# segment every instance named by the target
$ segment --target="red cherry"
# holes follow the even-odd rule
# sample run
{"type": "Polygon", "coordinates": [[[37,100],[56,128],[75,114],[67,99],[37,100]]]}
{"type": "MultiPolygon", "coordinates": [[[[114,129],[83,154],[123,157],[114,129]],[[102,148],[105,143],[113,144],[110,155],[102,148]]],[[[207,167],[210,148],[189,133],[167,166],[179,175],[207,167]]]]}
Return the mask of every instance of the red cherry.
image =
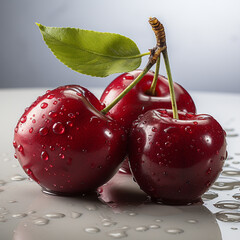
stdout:
{"type": "Polygon", "coordinates": [[[69,85],[55,89],[38,98],[27,110],[20,119],[17,125],[14,137],[14,146],[17,157],[21,165],[30,178],[39,183],[42,187],[46,191],[58,194],[76,194],[91,191],[102,185],[110,179],[116,172],[125,155],[126,141],[125,132],[116,121],[104,115],[100,112],[103,106],[95,96],[85,88],[75,85],[69,85]]]}
{"type": "Polygon", "coordinates": [[[137,120],[133,125],[130,136],[129,156],[131,169],[135,178],[141,189],[153,198],[169,204],[183,204],[198,201],[201,196],[215,181],[222,169],[226,155],[226,145],[225,132],[217,121],[211,116],[202,114],[198,115],[193,114],[189,114],[179,111],[179,120],[173,119],[171,110],[150,110],[137,120]]]}
{"type": "MultiPolygon", "coordinates": [[[[154,96],[149,95],[147,92],[150,88],[154,77],[154,72],[149,71],[141,80],[136,86],[132,88],[130,92],[115,105],[108,113],[111,117],[120,122],[122,126],[124,126],[128,132],[133,121],[136,120],[139,115],[144,113],[149,110],[160,108],[172,109],[168,80],[164,76],[159,75],[158,80],[156,87],[156,95],[154,96]]],[[[100,101],[104,103],[107,106],[129,85],[131,84],[142,71],[143,70],[136,70],[131,72],[123,74],[119,76],[113,81],[110,84],[104,91],[101,97],[100,101]]],[[[189,112],[196,113],[196,108],[193,100],[187,91],[181,86],[174,82],[174,87],[176,98],[178,110],[189,112]]],[[[130,173],[128,163],[125,159],[121,168],[122,172],[130,173]]]]}

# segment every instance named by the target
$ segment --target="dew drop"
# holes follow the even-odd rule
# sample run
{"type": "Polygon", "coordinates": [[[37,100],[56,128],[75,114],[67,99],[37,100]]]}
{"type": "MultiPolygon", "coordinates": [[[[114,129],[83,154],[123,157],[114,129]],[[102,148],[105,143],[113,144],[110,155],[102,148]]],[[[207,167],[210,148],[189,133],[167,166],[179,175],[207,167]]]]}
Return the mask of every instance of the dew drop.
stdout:
{"type": "Polygon", "coordinates": [[[47,127],[43,127],[39,129],[39,134],[42,136],[46,136],[48,134],[49,130],[47,127]]]}
{"type": "Polygon", "coordinates": [[[124,238],[128,236],[125,231],[120,230],[116,230],[114,231],[108,232],[108,236],[109,236],[116,239],[124,238]]]}
{"type": "Polygon", "coordinates": [[[65,132],[65,128],[61,122],[58,122],[54,124],[53,127],[53,132],[56,134],[63,134],[65,132]]]}
{"type": "Polygon", "coordinates": [[[57,112],[51,111],[50,111],[48,115],[52,118],[58,117],[56,116],[58,115],[57,112]]]}
{"type": "Polygon", "coordinates": [[[57,105],[57,103],[59,102],[55,101],[54,100],[53,105],[57,105]]]}
{"type": "Polygon", "coordinates": [[[189,223],[194,224],[198,223],[198,221],[194,219],[190,219],[186,221],[189,223]]]}
{"type": "Polygon", "coordinates": [[[217,203],[213,204],[216,208],[225,209],[240,209],[240,202],[232,200],[224,200],[222,201],[218,201],[217,203]]]}
{"type": "Polygon", "coordinates": [[[138,226],[140,227],[136,227],[135,230],[139,232],[143,232],[148,230],[149,228],[146,226],[138,226]]]}
{"type": "Polygon", "coordinates": [[[127,80],[133,80],[134,78],[135,77],[131,74],[127,74],[123,77],[127,80]]]}
{"type": "Polygon", "coordinates": [[[23,218],[27,216],[27,214],[25,213],[19,213],[15,214],[12,214],[12,217],[15,218],[23,218]]]}
{"type": "Polygon", "coordinates": [[[187,128],[186,126],[184,130],[186,130],[184,131],[191,134],[192,132],[192,130],[190,126],[187,126],[187,128]]]}
{"type": "Polygon", "coordinates": [[[45,217],[49,218],[53,218],[57,219],[65,217],[65,214],[59,213],[48,213],[44,215],[46,216],[45,217]]]}
{"type": "Polygon", "coordinates": [[[22,176],[18,174],[16,175],[15,175],[12,177],[11,178],[12,181],[22,181],[26,179],[27,178],[22,176]]]}
{"type": "Polygon", "coordinates": [[[18,145],[18,147],[17,148],[20,153],[23,153],[24,150],[22,145],[18,145]]]}
{"type": "Polygon", "coordinates": [[[151,224],[153,225],[149,225],[149,229],[159,229],[160,227],[160,226],[156,224],[151,224]]]}
{"type": "Polygon", "coordinates": [[[95,227],[88,227],[84,229],[85,231],[85,232],[93,234],[96,233],[100,232],[100,229],[95,227]]]}
{"type": "Polygon", "coordinates": [[[236,180],[238,179],[234,179],[223,177],[219,177],[217,181],[213,184],[211,188],[215,190],[222,191],[227,190],[231,190],[235,188],[240,187],[240,181],[236,180]]]}
{"type": "Polygon", "coordinates": [[[36,123],[36,120],[34,119],[33,118],[32,123],[36,123]]]}
{"type": "Polygon", "coordinates": [[[207,192],[202,195],[202,199],[205,200],[210,200],[214,199],[218,197],[218,194],[214,192],[210,191],[207,192]]]}
{"type": "Polygon", "coordinates": [[[236,193],[233,195],[233,199],[234,197],[235,199],[240,200],[240,193],[236,193]]]}
{"type": "Polygon", "coordinates": [[[17,148],[17,144],[15,140],[13,142],[13,147],[16,148],[17,148]]]}
{"type": "Polygon", "coordinates": [[[115,225],[118,223],[108,220],[109,219],[105,219],[102,224],[104,227],[110,227],[115,225]]]}
{"type": "Polygon", "coordinates": [[[69,121],[66,123],[69,127],[73,127],[73,123],[70,121],[69,121]]]}
{"type": "Polygon", "coordinates": [[[155,127],[153,127],[152,130],[153,132],[157,132],[157,128],[155,127]]]}
{"type": "Polygon", "coordinates": [[[182,229],[178,228],[174,228],[170,229],[166,229],[165,231],[170,234],[180,234],[184,232],[182,229]]]}
{"type": "Polygon", "coordinates": [[[33,128],[30,128],[29,131],[29,133],[32,133],[33,132],[33,128]]]}
{"type": "Polygon", "coordinates": [[[38,218],[33,220],[33,224],[40,226],[45,225],[47,225],[49,222],[49,220],[45,218],[40,217],[38,218]]]}
{"type": "Polygon", "coordinates": [[[221,175],[225,176],[229,176],[240,177],[240,170],[225,170],[223,171],[222,171],[221,175]]]}
{"type": "Polygon", "coordinates": [[[219,211],[221,212],[217,212],[215,215],[218,220],[225,222],[240,222],[240,212],[238,211],[219,211]]]}
{"type": "Polygon", "coordinates": [[[44,102],[39,106],[43,109],[44,109],[48,107],[48,104],[45,102],[44,102]]]}
{"type": "Polygon", "coordinates": [[[54,96],[54,94],[49,94],[47,97],[47,99],[52,99],[54,96]]]}
{"type": "Polygon", "coordinates": [[[20,120],[21,123],[25,123],[27,119],[26,115],[25,117],[24,115],[20,120]]]}
{"type": "Polygon", "coordinates": [[[60,153],[59,156],[62,160],[63,159],[65,158],[65,155],[62,153],[60,153]]]}
{"type": "Polygon", "coordinates": [[[49,156],[47,152],[46,151],[42,151],[41,155],[41,159],[45,161],[49,160],[49,156]]]}

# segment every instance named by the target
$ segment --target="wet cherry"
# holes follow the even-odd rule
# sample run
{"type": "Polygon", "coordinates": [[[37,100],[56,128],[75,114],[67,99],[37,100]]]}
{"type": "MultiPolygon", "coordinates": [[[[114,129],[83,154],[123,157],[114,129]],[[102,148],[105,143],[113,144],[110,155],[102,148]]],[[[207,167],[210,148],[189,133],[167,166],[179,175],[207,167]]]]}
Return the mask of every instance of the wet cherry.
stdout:
{"type": "MultiPolygon", "coordinates": [[[[124,126],[128,132],[133,121],[136,120],[139,115],[144,113],[149,110],[153,109],[162,108],[171,109],[171,99],[169,89],[168,81],[164,76],[159,75],[156,87],[156,95],[152,96],[147,93],[150,88],[154,77],[154,72],[149,71],[134,88],[111,109],[108,113],[110,116],[120,122],[122,126],[124,126]]],[[[142,71],[143,70],[136,70],[131,72],[122,74],[109,84],[109,85],[104,91],[101,97],[100,101],[104,103],[107,107],[125,88],[131,84],[142,71]]],[[[193,100],[190,95],[183,87],[176,83],[174,83],[175,92],[178,109],[187,112],[196,113],[196,108],[193,100]]],[[[121,168],[121,171],[129,173],[129,166],[127,161],[124,162],[121,168]]]]}
{"type": "Polygon", "coordinates": [[[38,98],[24,113],[17,125],[13,143],[18,160],[25,171],[31,178],[40,184],[45,191],[58,194],[76,194],[94,190],[109,180],[117,170],[125,155],[126,139],[125,133],[120,125],[110,118],[101,113],[103,106],[95,96],[85,88],[75,85],[69,85],[55,89],[38,98]]]}
{"type": "Polygon", "coordinates": [[[198,201],[201,196],[214,182],[220,173],[227,154],[226,149],[226,145],[225,132],[217,121],[209,115],[200,114],[200,115],[186,113],[179,111],[179,119],[173,119],[171,110],[150,110],[134,122],[130,135],[130,139],[129,156],[131,168],[135,179],[142,189],[154,199],[170,204],[184,204],[198,201]]]}

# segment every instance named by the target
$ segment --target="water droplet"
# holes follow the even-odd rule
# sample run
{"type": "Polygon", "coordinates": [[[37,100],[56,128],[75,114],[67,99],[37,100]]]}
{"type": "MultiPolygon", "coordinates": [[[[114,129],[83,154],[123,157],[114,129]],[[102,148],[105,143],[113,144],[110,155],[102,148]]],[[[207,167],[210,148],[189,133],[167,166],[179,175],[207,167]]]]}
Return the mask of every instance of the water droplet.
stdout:
{"type": "Polygon", "coordinates": [[[210,200],[214,199],[218,197],[218,194],[214,192],[210,191],[207,192],[202,195],[202,199],[205,201],[206,200],[210,200]]]}
{"type": "Polygon", "coordinates": [[[24,149],[22,145],[18,145],[18,148],[17,148],[20,153],[23,153],[24,149]]]}
{"type": "Polygon", "coordinates": [[[212,168],[210,167],[206,172],[208,175],[212,172],[212,168]]]}
{"type": "Polygon", "coordinates": [[[156,224],[151,224],[153,225],[149,225],[149,229],[159,229],[160,227],[160,226],[156,224]]]}
{"type": "Polygon", "coordinates": [[[88,227],[84,229],[86,231],[84,232],[91,233],[96,233],[100,232],[100,229],[96,227],[88,227]]]}
{"type": "Polygon", "coordinates": [[[29,133],[32,133],[33,132],[33,128],[32,127],[29,129],[29,133]]]}
{"type": "Polygon", "coordinates": [[[221,212],[217,212],[215,215],[218,220],[225,222],[240,222],[240,212],[238,211],[219,211],[221,212]]]}
{"type": "Polygon", "coordinates": [[[82,217],[82,213],[77,212],[73,211],[71,213],[71,217],[74,219],[76,219],[80,217],[81,215],[82,217]]]}
{"type": "Polygon", "coordinates": [[[41,159],[45,161],[49,160],[49,156],[47,152],[46,151],[42,151],[41,155],[41,159]]]}
{"type": "Polygon", "coordinates": [[[153,127],[152,130],[153,132],[157,132],[159,130],[155,127],[153,127]]]}
{"type": "Polygon", "coordinates": [[[36,225],[42,226],[43,225],[47,225],[49,222],[49,220],[45,218],[41,217],[38,218],[33,220],[33,223],[36,225]]]}
{"type": "Polygon", "coordinates": [[[53,105],[57,105],[57,103],[59,102],[55,101],[54,100],[53,105]]]}
{"type": "Polygon", "coordinates": [[[27,119],[26,115],[25,117],[24,115],[20,120],[21,123],[25,123],[27,119]]]}
{"type": "Polygon", "coordinates": [[[124,79],[129,80],[133,80],[134,78],[134,76],[133,75],[128,73],[128,75],[127,73],[124,77],[124,79]]]}
{"type": "Polygon", "coordinates": [[[12,177],[11,178],[12,181],[22,181],[26,179],[27,178],[22,176],[18,174],[16,175],[15,175],[12,177]]]}
{"type": "Polygon", "coordinates": [[[49,131],[50,130],[46,127],[43,127],[39,129],[39,134],[43,136],[47,135],[49,131]]]}
{"type": "Polygon", "coordinates": [[[104,219],[102,225],[105,227],[110,227],[116,225],[117,223],[112,221],[108,219],[104,219]]]}
{"type": "Polygon", "coordinates": [[[69,135],[66,137],[70,140],[72,140],[74,138],[70,135],[69,135]]]}
{"type": "Polygon", "coordinates": [[[43,109],[44,109],[48,107],[48,104],[45,102],[44,102],[39,106],[43,109]]]}
{"type": "Polygon", "coordinates": [[[67,121],[67,123],[66,123],[69,127],[73,127],[73,123],[71,121],[67,121]]]}
{"type": "Polygon", "coordinates": [[[44,217],[52,218],[56,218],[56,219],[65,217],[65,214],[59,213],[49,213],[44,215],[46,216],[44,217]]]}
{"type": "Polygon", "coordinates": [[[138,226],[140,227],[136,227],[135,230],[141,232],[147,231],[149,228],[146,226],[138,226]]]}
{"type": "Polygon", "coordinates": [[[198,223],[198,221],[194,219],[190,219],[186,221],[189,223],[194,224],[198,223]]]}
{"type": "Polygon", "coordinates": [[[63,134],[65,132],[65,128],[63,124],[60,122],[58,122],[54,124],[53,127],[53,132],[56,134],[63,134]]]}
{"type": "Polygon", "coordinates": [[[217,181],[213,184],[211,188],[215,190],[222,191],[227,190],[231,190],[235,188],[240,187],[240,181],[236,180],[238,179],[234,179],[223,177],[219,177],[217,181]]]}
{"type": "Polygon", "coordinates": [[[13,142],[13,147],[16,148],[17,148],[17,144],[15,140],[13,142]]]}
{"type": "Polygon", "coordinates": [[[57,117],[58,113],[53,111],[50,111],[48,115],[52,118],[53,118],[57,117]]]}
{"type": "Polygon", "coordinates": [[[233,199],[234,197],[235,199],[240,200],[240,193],[236,193],[233,195],[233,199]]]}
{"type": "Polygon", "coordinates": [[[198,125],[198,122],[196,121],[193,122],[194,125],[198,125]]]}
{"type": "Polygon", "coordinates": [[[59,156],[62,160],[63,159],[65,158],[65,155],[62,153],[60,153],[59,156]]]}
{"type": "Polygon", "coordinates": [[[184,129],[186,132],[191,134],[192,132],[192,130],[190,126],[186,126],[188,127],[184,127],[186,128],[184,129]]]}
{"type": "Polygon", "coordinates": [[[226,176],[230,176],[239,177],[240,175],[240,170],[226,170],[222,171],[221,175],[226,176]]]}
{"type": "Polygon", "coordinates": [[[70,114],[69,112],[68,117],[72,118],[72,119],[76,117],[75,114],[71,113],[70,114]]]}
{"type": "Polygon", "coordinates": [[[27,214],[25,213],[19,213],[15,214],[12,214],[12,217],[15,218],[23,218],[27,216],[27,214]]]}
{"type": "Polygon", "coordinates": [[[172,143],[168,141],[166,142],[165,143],[166,148],[167,147],[171,147],[172,143]]]}
{"type": "Polygon", "coordinates": [[[240,207],[240,202],[232,200],[224,200],[222,201],[218,201],[218,202],[214,204],[212,204],[216,207],[222,209],[239,209],[240,207]]]}
{"type": "Polygon", "coordinates": [[[179,234],[185,232],[181,229],[179,228],[174,228],[170,229],[166,229],[165,231],[170,234],[179,234]]]}
{"type": "Polygon", "coordinates": [[[49,94],[47,97],[47,99],[52,99],[54,96],[54,94],[49,94]]]}
{"type": "Polygon", "coordinates": [[[124,238],[128,236],[125,231],[119,230],[113,230],[115,231],[108,232],[108,236],[112,237],[116,239],[124,238]]]}

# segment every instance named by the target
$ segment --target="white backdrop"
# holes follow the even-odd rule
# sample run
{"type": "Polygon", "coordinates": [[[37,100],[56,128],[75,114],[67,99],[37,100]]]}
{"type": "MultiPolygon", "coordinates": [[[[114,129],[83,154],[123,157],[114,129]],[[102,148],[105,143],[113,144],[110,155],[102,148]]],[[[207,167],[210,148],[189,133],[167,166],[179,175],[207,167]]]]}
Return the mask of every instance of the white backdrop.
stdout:
{"type": "MultiPolygon", "coordinates": [[[[34,22],[39,22],[46,26],[71,27],[77,27],[87,29],[120,33],[134,40],[139,47],[141,52],[146,52],[155,45],[155,37],[148,23],[148,18],[155,16],[164,24],[167,35],[168,50],[173,75],[173,79],[189,90],[240,92],[240,0],[234,0],[104,0],[1,0],[0,5],[0,22],[1,26],[0,41],[0,88],[13,87],[54,87],[65,84],[76,83],[86,87],[105,87],[116,75],[111,76],[105,79],[91,77],[79,74],[67,68],[54,57],[43,41],[39,31],[34,22]]],[[[163,60],[160,71],[165,75],[163,60]]],[[[145,57],[142,66],[146,63],[148,57],[145,57]]]]}

